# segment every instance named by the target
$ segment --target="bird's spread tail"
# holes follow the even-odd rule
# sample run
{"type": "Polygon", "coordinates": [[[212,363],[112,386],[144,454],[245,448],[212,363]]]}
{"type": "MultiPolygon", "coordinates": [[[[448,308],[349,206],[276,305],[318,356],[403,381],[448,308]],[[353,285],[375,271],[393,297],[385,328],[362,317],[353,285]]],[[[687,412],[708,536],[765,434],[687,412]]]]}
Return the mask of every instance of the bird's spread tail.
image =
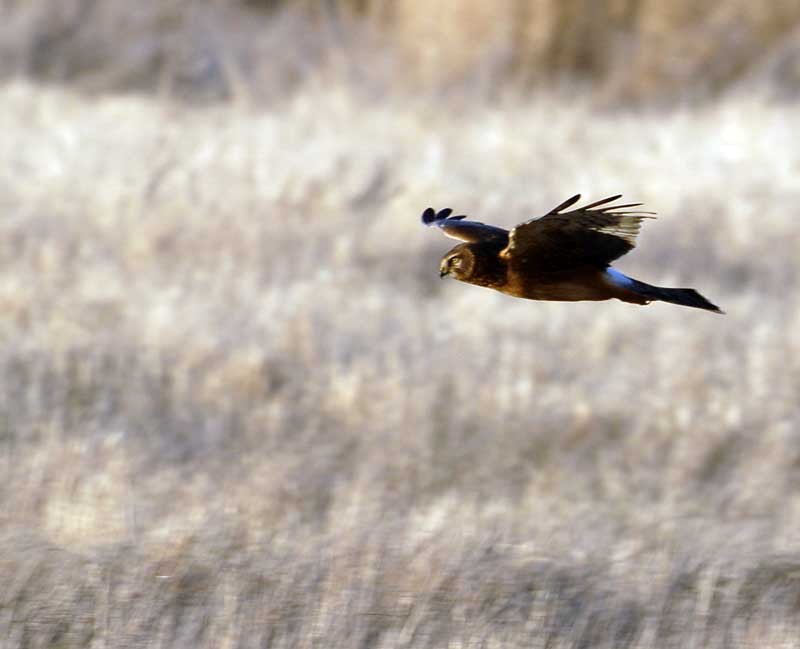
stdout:
{"type": "Polygon", "coordinates": [[[722,314],[723,311],[695,290],[691,288],[669,288],[653,286],[636,280],[631,279],[631,283],[627,288],[650,300],[662,301],[674,304],[698,308],[707,310],[722,314]]]}

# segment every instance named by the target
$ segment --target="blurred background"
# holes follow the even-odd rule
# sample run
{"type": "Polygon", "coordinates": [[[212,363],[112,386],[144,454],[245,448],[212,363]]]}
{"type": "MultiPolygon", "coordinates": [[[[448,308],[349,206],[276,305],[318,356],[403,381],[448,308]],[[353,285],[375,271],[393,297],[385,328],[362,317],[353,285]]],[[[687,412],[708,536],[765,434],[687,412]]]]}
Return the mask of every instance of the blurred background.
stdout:
{"type": "Polygon", "coordinates": [[[254,0],[0,1],[0,583],[0,636],[7,647],[792,647],[800,636],[800,239],[796,210],[800,202],[800,2],[589,0],[254,0]],[[728,312],[725,316],[664,304],[529,302],[437,277],[439,259],[452,243],[418,223],[425,206],[446,207],[509,228],[579,192],[589,201],[618,193],[659,213],[619,269],[653,284],[694,287],[728,312]]]}
{"type": "Polygon", "coordinates": [[[797,39],[800,22],[800,2],[792,0],[769,2],[682,0],[666,3],[643,0],[500,0],[489,3],[478,0],[262,0],[143,0],[135,5],[118,1],[65,0],[56,4],[2,0],[3,23],[0,29],[0,70],[5,78],[23,77],[95,92],[139,92],[192,101],[230,101],[272,104],[298,93],[313,80],[347,82],[372,98],[422,93],[467,94],[470,100],[495,98],[508,93],[529,94],[556,87],[591,93],[599,102],[611,104],[712,99],[758,80],[773,96],[793,99],[800,86],[797,39]]]}

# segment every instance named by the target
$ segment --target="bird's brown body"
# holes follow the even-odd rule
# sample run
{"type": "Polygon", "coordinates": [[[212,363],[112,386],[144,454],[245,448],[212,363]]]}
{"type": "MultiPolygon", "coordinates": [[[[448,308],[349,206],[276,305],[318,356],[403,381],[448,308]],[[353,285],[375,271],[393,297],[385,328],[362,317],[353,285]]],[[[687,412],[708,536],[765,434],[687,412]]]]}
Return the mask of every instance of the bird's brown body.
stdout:
{"type": "Polygon", "coordinates": [[[494,289],[515,297],[537,300],[573,301],[618,299],[628,303],[645,304],[658,300],[719,312],[718,308],[692,289],[656,287],[630,278],[610,267],[609,262],[633,249],[642,219],[650,217],[648,212],[619,210],[636,207],[640,204],[606,206],[620,197],[615,196],[569,212],[563,211],[580,199],[578,194],[542,217],[525,222],[510,231],[476,222],[463,220],[464,216],[450,216],[452,210],[435,211],[429,207],[421,217],[426,225],[436,225],[448,236],[464,241],[445,254],[440,265],[440,277],[451,276],[465,282],[494,289]]]}
{"type": "MultiPolygon", "coordinates": [[[[495,252],[493,256],[480,254],[487,251],[476,244],[461,244],[465,248],[469,248],[482,262],[476,263],[469,278],[456,278],[469,283],[490,288],[514,297],[537,300],[566,301],[597,301],[615,298],[625,301],[643,304],[647,301],[634,292],[620,288],[609,281],[605,273],[589,266],[561,271],[541,272],[534,274],[521,273],[495,252]]],[[[462,255],[464,251],[460,245],[450,252],[458,250],[462,255]]]]}

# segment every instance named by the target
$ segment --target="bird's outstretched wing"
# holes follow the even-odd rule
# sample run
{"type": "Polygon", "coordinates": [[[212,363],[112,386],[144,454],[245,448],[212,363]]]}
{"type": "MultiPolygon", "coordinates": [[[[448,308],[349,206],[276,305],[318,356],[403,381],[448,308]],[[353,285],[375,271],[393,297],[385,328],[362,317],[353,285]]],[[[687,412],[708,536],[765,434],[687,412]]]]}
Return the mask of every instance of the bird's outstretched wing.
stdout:
{"type": "Polygon", "coordinates": [[[622,195],[613,196],[570,211],[565,211],[580,200],[579,194],[568,199],[543,216],[521,223],[510,231],[508,246],[500,253],[515,267],[522,269],[554,272],[589,265],[604,267],[634,248],[643,218],[653,218],[653,213],[637,210],[641,203],[608,205],[619,199],[622,195]]]}
{"type": "Polygon", "coordinates": [[[453,210],[448,207],[437,212],[429,207],[423,213],[421,218],[423,223],[428,226],[437,226],[447,237],[467,242],[495,242],[507,244],[509,232],[505,229],[474,221],[464,220],[467,215],[459,215],[451,216],[453,210]]]}

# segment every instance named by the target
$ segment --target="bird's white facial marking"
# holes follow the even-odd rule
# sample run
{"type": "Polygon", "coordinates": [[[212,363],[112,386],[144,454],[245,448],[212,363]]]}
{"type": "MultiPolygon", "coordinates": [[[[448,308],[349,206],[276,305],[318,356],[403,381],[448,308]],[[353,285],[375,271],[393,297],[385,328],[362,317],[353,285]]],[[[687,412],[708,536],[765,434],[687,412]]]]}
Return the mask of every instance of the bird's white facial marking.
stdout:
{"type": "Polygon", "coordinates": [[[631,279],[619,271],[613,268],[608,267],[605,272],[608,276],[612,282],[616,285],[620,287],[629,287],[634,283],[631,279]]]}

